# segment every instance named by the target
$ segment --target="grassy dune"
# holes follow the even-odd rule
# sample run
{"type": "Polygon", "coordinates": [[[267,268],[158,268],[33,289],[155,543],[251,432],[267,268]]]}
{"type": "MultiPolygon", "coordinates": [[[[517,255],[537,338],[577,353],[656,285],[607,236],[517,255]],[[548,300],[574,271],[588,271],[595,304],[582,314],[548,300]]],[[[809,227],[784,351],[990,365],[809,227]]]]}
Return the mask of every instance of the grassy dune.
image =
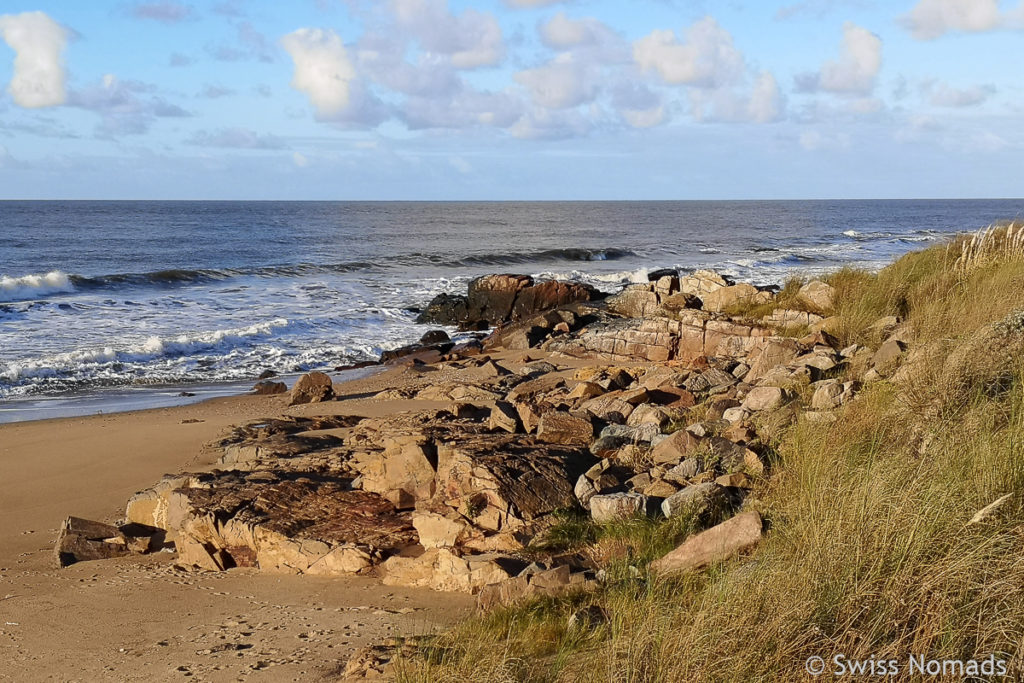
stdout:
{"type": "MultiPolygon", "coordinates": [[[[401,666],[404,681],[754,681],[807,680],[803,665],[808,657],[898,660],[901,680],[963,680],[955,666],[936,678],[907,672],[908,655],[950,660],[1006,659],[1011,681],[1024,677],[1024,343],[1024,299],[1024,258],[1018,226],[1002,227],[977,240],[963,239],[906,256],[877,274],[844,269],[827,279],[837,290],[836,334],[842,342],[877,346],[882,340],[873,322],[891,314],[905,320],[910,353],[896,379],[869,383],[834,423],[763,424],[775,460],[746,505],[761,511],[770,530],[755,552],[700,573],[669,580],[649,575],[647,564],[694,530],[692,520],[624,522],[597,528],[583,520],[567,518],[561,529],[563,544],[577,546],[603,560],[611,580],[601,594],[542,601],[476,618],[439,640],[427,661],[411,660],[401,666]],[[611,620],[594,628],[568,630],[567,619],[581,604],[604,606],[611,620]],[[967,525],[978,510],[1008,493],[1016,494],[990,520],[967,525]]],[[[853,378],[863,371],[854,364],[846,372],[853,378]]]]}

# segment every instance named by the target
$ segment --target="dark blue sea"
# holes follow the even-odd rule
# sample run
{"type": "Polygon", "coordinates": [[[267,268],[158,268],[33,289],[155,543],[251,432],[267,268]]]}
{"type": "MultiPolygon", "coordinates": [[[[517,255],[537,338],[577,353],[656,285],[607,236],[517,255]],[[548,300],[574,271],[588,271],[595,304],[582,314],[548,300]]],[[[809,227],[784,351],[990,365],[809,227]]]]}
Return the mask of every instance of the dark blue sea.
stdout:
{"type": "Polygon", "coordinates": [[[205,395],[239,390],[266,369],[285,375],[375,358],[382,350],[415,341],[426,329],[414,323],[414,311],[440,292],[463,292],[468,279],[489,272],[511,272],[585,281],[609,292],[645,278],[648,268],[714,268],[742,280],[776,284],[791,274],[814,274],[848,265],[876,268],[903,253],[1022,213],[1024,200],[907,200],[897,201],[538,202],[464,203],[370,202],[0,202],[0,421],[171,403],[182,389],[205,395]]]}

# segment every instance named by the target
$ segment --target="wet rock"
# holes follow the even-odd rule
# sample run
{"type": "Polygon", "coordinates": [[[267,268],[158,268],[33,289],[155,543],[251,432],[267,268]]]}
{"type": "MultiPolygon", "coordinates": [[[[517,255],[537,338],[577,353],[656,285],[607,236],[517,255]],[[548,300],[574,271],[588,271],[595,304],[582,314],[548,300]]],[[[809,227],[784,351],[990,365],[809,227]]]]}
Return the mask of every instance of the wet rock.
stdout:
{"type": "Polygon", "coordinates": [[[419,340],[419,344],[426,346],[436,345],[451,341],[449,335],[443,330],[430,330],[423,335],[419,340]]]}
{"type": "Polygon", "coordinates": [[[760,516],[756,511],[743,513],[705,531],[688,538],[679,546],[661,558],[651,563],[651,570],[663,574],[669,574],[697,570],[714,563],[723,561],[756,545],[761,540],[763,528],[760,516]]]}
{"type": "Polygon", "coordinates": [[[467,319],[468,311],[468,302],[465,296],[442,293],[434,297],[424,310],[417,316],[416,322],[422,324],[434,324],[454,326],[463,322],[467,319]]]}
{"type": "Polygon", "coordinates": [[[294,405],[326,401],[332,400],[334,396],[332,380],[327,374],[320,372],[309,372],[298,379],[292,389],[289,405],[294,405]]]}

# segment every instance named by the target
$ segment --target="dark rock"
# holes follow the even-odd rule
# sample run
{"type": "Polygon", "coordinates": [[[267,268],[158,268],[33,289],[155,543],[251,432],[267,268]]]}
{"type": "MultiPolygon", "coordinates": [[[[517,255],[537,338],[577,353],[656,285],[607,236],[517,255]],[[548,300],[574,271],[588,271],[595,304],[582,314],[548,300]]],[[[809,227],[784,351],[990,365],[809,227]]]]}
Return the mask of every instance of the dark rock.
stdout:
{"type": "Polygon", "coordinates": [[[398,359],[410,356],[417,356],[426,363],[437,362],[442,354],[448,353],[452,349],[454,345],[448,342],[444,342],[431,345],[426,345],[418,343],[404,346],[382,352],[380,362],[387,364],[392,363],[398,359]]]}
{"type": "Polygon", "coordinates": [[[289,405],[293,405],[326,401],[334,398],[333,386],[331,378],[323,372],[311,372],[300,377],[293,386],[289,405]]]}
{"type": "Polygon", "coordinates": [[[273,395],[285,393],[287,392],[287,385],[283,382],[277,382],[264,380],[256,383],[254,386],[253,391],[256,395],[273,395]]]}
{"type": "Polygon", "coordinates": [[[261,372],[257,379],[262,380],[269,379],[277,376],[276,372],[272,370],[266,370],[261,372]]]}
{"type": "Polygon", "coordinates": [[[533,284],[532,276],[524,275],[499,274],[482,276],[471,281],[468,287],[468,311],[464,319],[468,321],[482,320],[494,324],[511,319],[514,305],[519,292],[533,284]]]}
{"type": "Polygon", "coordinates": [[[445,343],[450,341],[449,335],[443,330],[431,330],[427,332],[420,338],[419,343],[427,346],[445,343]]]}
{"type": "Polygon", "coordinates": [[[663,277],[678,277],[678,271],[674,268],[663,268],[654,270],[648,272],[648,281],[654,282],[663,277]]]}
{"type": "Polygon", "coordinates": [[[467,320],[468,302],[465,296],[442,293],[434,297],[424,310],[416,317],[416,322],[422,324],[456,325],[467,320]]]}
{"type": "Polygon", "coordinates": [[[129,552],[125,535],[115,526],[74,517],[69,517],[64,520],[56,542],[55,555],[58,565],[62,568],[79,561],[106,559],[128,555],[129,552]]]}

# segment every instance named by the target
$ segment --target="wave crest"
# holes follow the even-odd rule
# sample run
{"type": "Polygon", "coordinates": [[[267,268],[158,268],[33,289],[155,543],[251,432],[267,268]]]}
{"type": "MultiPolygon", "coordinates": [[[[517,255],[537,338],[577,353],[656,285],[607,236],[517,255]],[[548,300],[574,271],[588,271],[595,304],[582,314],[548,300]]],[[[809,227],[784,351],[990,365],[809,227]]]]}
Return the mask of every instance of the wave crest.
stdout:
{"type": "Polygon", "coordinates": [[[60,270],[54,270],[44,274],[31,274],[19,277],[0,276],[0,302],[8,302],[39,298],[50,294],[72,292],[75,288],[70,276],[60,270]]]}

